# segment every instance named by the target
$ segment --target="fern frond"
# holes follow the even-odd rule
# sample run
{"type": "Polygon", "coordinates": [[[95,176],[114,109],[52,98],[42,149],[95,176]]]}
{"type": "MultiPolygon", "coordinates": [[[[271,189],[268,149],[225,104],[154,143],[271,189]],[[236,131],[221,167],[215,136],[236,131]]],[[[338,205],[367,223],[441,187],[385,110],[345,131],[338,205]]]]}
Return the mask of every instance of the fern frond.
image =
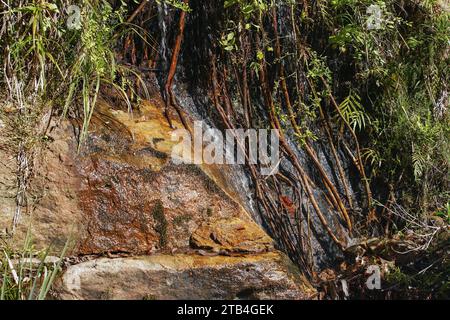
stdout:
{"type": "Polygon", "coordinates": [[[370,119],[364,109],[362,105],[360,96],[356,93],[351,91],[347,97],[343,100],[339,106],[340,111],[353,128],[354,130],[359,129],[357,130],[362,130],[366,125],[366,123],[370,123],[370,119]]]}

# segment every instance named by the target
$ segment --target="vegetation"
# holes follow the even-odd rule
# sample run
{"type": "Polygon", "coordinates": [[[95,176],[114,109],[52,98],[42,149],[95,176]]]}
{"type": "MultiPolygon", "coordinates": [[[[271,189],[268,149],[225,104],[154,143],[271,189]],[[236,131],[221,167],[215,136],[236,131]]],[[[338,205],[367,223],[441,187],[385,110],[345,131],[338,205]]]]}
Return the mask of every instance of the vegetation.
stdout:
{"type": "MultiPolygon", "coordinates": [[[[169,29],[173,46],[170,63],[159,56],[158,41],[165,46],[169,39],[163,39],[158,22],[139,18],[151,5],[102,0],[57,1],[51,2],[29,0],[20,2],[7,0],[1,4],[0,41],[0,93],[6,100],[5,106],[13,106],[16,122],[24,124],[14,142],[20,163],[18,169],[19,180],[18,207],[24,202],[33,147],[38,137],[45,136],[46,125],[36,125],[52,116],[67,116],[79,122],[80,147],[87,135],[88,128],[98,97],[104,88],[116,90],[130,111],[134,97],[141,95],[137,87],[147,87],[140,72],[136,71],[140,60],[169,65],[162,72],[160,84],[166,111],[173,106],[187,128],[183,110],[172,91],[178,64],[198,58],[207,77],[196,77],[193,68],[185,68],[184,78],[203,88],[210,99],[210,105],[223,128],[278,128],[283,158],[281,174],[267,179],[261,177],[253,164],[246,168],[253,181],[258,207],[268,229],[294,261],[313,278],[314,274],[311,221],[318,221],[338,251],[345,252],[348,246],[344,233],[359,239],[375,237],[404,239],[404,233],[416,244],[414,251],[429,251],[447,239],[442,233],[448,233],[449,211],[450,127],[448,106],[450,20],[448,7],[439,0],[329,0],[313,1],[225,0],[223,4],[168,0],[156,2],[158,6],[169,5],[173,7],[169,29]],[[206,34],[187,37],[184,26],[196,10],[202,10],[203,17],[196,22],[206,34]],[[296,204],[293,215],[286,207],[285,194],[296,204]],[[68,11],[69,5],[81,7],[79,20],[75,9],[68,11]],[[331,223],[327,212],[332,212],[339,224],[331,223]]],[[[162,206],[159,201],[152,212],[160,238],[160,247],[165,247],[167,223],[162,206]]]]}
{"type": "Polygon", "coordinates": [[[27,109],[50,104],[52,108],[58,109],[62,113],[79,113],[82,120],[81,137],[85,136],[101,83],[113,83],[117,72],[121,71],[115,62],[115,57],[111,42],[124,31],[120,28],[123,22],[124,7],[113,10],[108,1],[81,1],[77,3],[84,10],[79,13],[79,21],[74,11],[73,15],[67,17],[65,9],[69,7],[69,2],[59,1],[52,3],[33,1],[19,5],[15,2],[9,2],[2,7],[3,24],[0,47],[2,60],[5,66],[2,76],[8,99],[18,105],[26,113],[27,109]],[[73,101],[80,102],[83,109],[71,108],[73,101]]]}
{"type": "Polygon", "coordinates": [[[448,53],[449,12],[444,10],[434,1],[409,2],[405,6],[406,13],[399,13],[396,1],[380,2],[383,16],[380,29],[365,33],[358,21],[364,16],[361,7],[368,1],[334,1],[332,6],[333,24],[337,31],[330,39],[335,46],[350,56],[355,67],[356,79],[362,82],[356,89],[365,97],[368,118],[373,119],[369,126],[360,134],[368,134],[367,150],[372,150],[371,157],[373,178],[381,177],[389,184],[395,184],[397,189],[403,190],[402,198],[405,205],[418,207],[424,213],[442,208],[448,198],[449,139],[448,97],[449,74],[448,69],[449,58],[448,53]],[[415,198],[409,200],[407,194],[417,194],[415,198]]]}
{"type": "MultiPolygon", "coordinates": [[[[292,195],[305,193],[324,228],[341,249],[343,243],[316,202],[316,195],[309,190],[313,184],[321,185],[334,210],[346,221],[347,229],[360,237],[390,237],[407,232],[408,238],[419,245],[410,250],[428,251],[449,237],[438,238],[440,233],[448,234],[448,223],[436,225],[433,217],[445,211],[449,196],[449,173],[450,165],[448,96],[449,70],[449,11],[436,1],[395,1],[338,0],[296,3],[292,1],[257,1],[225,0],[225,29],[219,38],[222,53],[217,54],[222,74],[229,74],[226,69],[244,70],[232,80],[216,78],[215,82],[231,86],[235,83],[244,109],[243,119],[228,122],[230,126],[254,126],[262,119],[256,119],[261,109],[255,107],[262,104],[268,115],[271,127],[281,130],[281,143],[293,130],[299,144],[314,166],[320,179],[317,180],[301,167],[301,161],[287,143],[281,147],[298,176],[287,182],[274,180],[271,184],[261,183],[255,175],[256,186],[263,191],[258,195],[271,231],[291,255],[305,270],[311,264],[308,245],[300,246],[310,235],[309,230],[295,232],[299,238],[293,241],[286,230],[296,227],[279,216],[279,207],[270,195],[292,187],[292,195]],[[353,162],[358,173],[364,195],[362,201],[354,201],[341,160],[342,152],[353,162]],[[328,149],[340,178],[335,184],[314,149],[314,140],[328,141],[328,149]]],[[[433,251],[438,259],[446,253],[433,251]]],[[[412,275],[414,270],[406,268],[412,275]]],[[[223,108],[216,102],[217,109],[223,108]]]]}
{"type": "Polygon", "coordinates": [[[0,300],[43,300],[47,298],[54,282],[61,269],[64,257],[68,248],[69,242],[67,242],[61,253],[60,257],[55,261],[46,261],[49,257],[50,247],[42,251],[37,251],[34,246],[31,234],[28,232],[23,249],[18,253],[13,250],[5,243],[0,246],[1,250],[0,257],[0,269],[1,273],[0,284],[0,300]]]}

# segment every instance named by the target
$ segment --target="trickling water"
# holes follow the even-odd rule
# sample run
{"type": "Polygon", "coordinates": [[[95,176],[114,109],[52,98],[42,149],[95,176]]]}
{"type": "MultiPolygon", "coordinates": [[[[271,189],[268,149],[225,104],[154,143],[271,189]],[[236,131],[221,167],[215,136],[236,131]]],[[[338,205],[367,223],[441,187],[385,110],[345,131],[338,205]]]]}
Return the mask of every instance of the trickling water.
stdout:
{"type": "Polygon", "coordinates": [[[165,72],[167,69],[167,29],[166,18],[168,15],[168,8],[166,3],[164,2],[159,2],[158,0],[158,20],[159,28],[161,33],[160,48],[160,59],[161,69],[165,72]]]}
{"type": "MultiPolygon", "coordinates": [[[[283,194],[293,199],[298,196],[299,208],[299,217],[282,216],[278,218],[277,225],[282,226],[284,231],[272,230],[255,196],[255,183],[245,167],[236,166],[220,168],[222,181],[230,192],[254,218],[258,223],[266,227],[273,237],[278,239],[280,248],[292,254],[294,258],[298,261],[297,253],[293,253],[292,249],[301,246],[305,252],[311,249],[313,264],[317,266],[331,266],[340,255],[338,247],[332,243],[326,231],[317,215],[311,213],[315,212],[304,191],[300,188],[300,195],[294,195],[288,187],[282,190],[283,194]],[[308,242],[300,243],[296,234],[301,232],[297,230],[311,230],[307,236],[308,242]],[[292,246],[286,245],[282,238],[287,240],[292,246]]],[[[212,31],[220,27],[213,18],[215,11],[204,2],[200,2],[187,21],[183,42],[188,43],[181,52],[177,67],[179,78],[174,81],[173,92],[179,105],[192,121],[201,120],[212,127],[222,127],[220,117],[211,112],[212,104],[207,74],[208,70],[199,66],[210,66],[210,52],[214,46],[212,31]],[[205,82],[193,80],[200,75],[205,78],[205,82]]],[[[325,213],[326,224],[333,230],[341,230],[341,223],[327,201],[320,178],[310,160],[298,143],[292,130],[286,132],[286,138],[291,150],[295,153],[304,169],[313,180],[314,187],[312,193],[321,211],[325,213]]],[[[159,80],[160,84],[164,84],[170,61],[170,50],[167,37],[178,29],[169,27],[172,25],[167,5],[158,2],[158,19],[160,35],[159,63],[161,71],[159,80]]],[[[291,24],[282,23],[290,17],[289,10],[279,7],[277,17],[277,26],[282,46],[295,50],[297,41],[295,31],[291,24]]],[[[333,170],[334,164],[333,159],[325,145],[319,142],[314,144],[315,150],[330,180],[339,184],[333,170]]],[[[258,119],[262,123],[268,123],[268,114],[263,104],[255,103],[253,106],[258,119]]],[[[295,169],[289,161],[285,159],[280,166],[287,174],[292,173],[293,181],[296,181],[295,169]]],[[[308,83],[302,72],[296,73],[300,87],[307,87],[308,83]]],[[[237,114],[243,114],[242,106],[237,103],[233,103],[233,107],[237,114]]],[[[285,67],[287,71],[297,70],[294,62],[290,61],[295,65],[290,65],[286,62],[285,67]]],[[[239,101],[233,97],[233,92],[230,97],[232,101],[239,101]]]]}

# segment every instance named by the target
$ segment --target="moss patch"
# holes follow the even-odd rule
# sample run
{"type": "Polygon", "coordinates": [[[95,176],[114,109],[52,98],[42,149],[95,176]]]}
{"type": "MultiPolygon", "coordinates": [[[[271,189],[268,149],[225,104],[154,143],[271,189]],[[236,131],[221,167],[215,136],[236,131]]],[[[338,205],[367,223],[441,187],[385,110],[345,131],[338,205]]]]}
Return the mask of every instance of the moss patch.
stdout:
{"type": "Polygon", "coordinates": [[[162,248],[166,247],[167,243],[167,227],[168,225],[167,220],[164,213],[164,208],[162,203],[161,200],[157,200],[152,210],[152,214],[153,218],[156,222],[155,229],[159,234],[160,236],[159,240],[160,244],[161,249],[162,248]]]}
{"type": "Polygon", "coordinates": [[[177,216],[173,219],[173,224],[177,226],[182,225],[188,222],[192,219],[192,216],[189,214],[185,214],[177,216]]]}

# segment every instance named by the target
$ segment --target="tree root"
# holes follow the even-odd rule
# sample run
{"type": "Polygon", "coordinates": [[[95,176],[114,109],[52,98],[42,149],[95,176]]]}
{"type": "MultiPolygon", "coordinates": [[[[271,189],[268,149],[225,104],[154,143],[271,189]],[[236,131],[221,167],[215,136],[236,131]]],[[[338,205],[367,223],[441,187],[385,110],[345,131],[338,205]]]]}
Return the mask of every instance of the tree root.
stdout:
{"type": "MultiPolygon", "coordinates": [[[[170,67],[168,73],[167,79],[164,88],[164,92],[163,97],[165,104],[164,114],[168,122],[170,127],[174,129],[171,118],[170,120],[169,107],[172,106],[175,108],[182,123],[186,129],[190,130],[190,129],[181,109],[177,103],[172,90],[173,80],[175,75],[178,62],[178,59],[181,48],[181,45],[184,33],[186,12],[181,10],[179,21],[179,28],[177,36],[175,42],[172,55],[170,67]]],[[[184,4],[188,4],[189,0],[183,0],[184,4]]]]}
{"type": "MultiPolygon", "coordinates": [[[[329,193],[334,206],[342,215],[347,224],[350,234],[352,230],[352,224],[346,208],[340,197],[340,196],[334,185],[329,178],[311,146],[309,141],[306,139],[304,148],[318,170],[326,188],[329,193]]],[[[298,136],[302,136],[302,132],[296,122],[296,118],[294,114],[289,92],[287,86],[283,64],[281,62],[281,48],[278,33],[276,6],[272,6],[273,25],[275,41],[275,55],[279,62],[279,67],[281,87],[283,93],[291,125],[298,136]]]]}

